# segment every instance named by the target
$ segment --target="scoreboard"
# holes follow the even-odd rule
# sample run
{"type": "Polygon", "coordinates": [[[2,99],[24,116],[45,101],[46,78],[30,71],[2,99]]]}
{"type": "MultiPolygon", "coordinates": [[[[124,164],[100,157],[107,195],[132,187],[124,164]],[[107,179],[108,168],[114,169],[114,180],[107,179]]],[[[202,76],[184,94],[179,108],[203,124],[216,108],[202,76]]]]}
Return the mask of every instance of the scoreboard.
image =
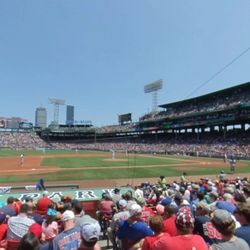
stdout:
{"type": "Polygon", "coordinates": [[[125,113],[127,114],[118,115],[118,123],[121,124],[127,123],[132,121],[132,114],[130,113],[125,113]]]}

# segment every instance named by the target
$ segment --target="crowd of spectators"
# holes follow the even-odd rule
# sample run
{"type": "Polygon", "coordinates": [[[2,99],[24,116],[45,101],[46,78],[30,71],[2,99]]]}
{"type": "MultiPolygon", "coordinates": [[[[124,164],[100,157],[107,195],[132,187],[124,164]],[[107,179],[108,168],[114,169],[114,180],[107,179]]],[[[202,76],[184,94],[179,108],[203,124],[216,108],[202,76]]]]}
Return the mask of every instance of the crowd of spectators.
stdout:
{"type": "Polygon", "coordinates": [[[143,153],[170,154],[199,156],[220,157],[224,157],[225,154],[230,155],[234,155],[240,158],[250,158],[250,140],[248,134],[248,132],[229,135],[225,138],[217,133],[203,133],[199,139],[194,134],[190,135],[184,134],[178,134],[178,138],[176,138],[165,136],[152,137],[139,138],[135,137],[127,138],[116,138],[100,142],[85,143],[80,140],[77,142],[52,142],[48,143],[41,139],[37,134],[33,133],[9,132],[0,132],[0,148],[5,148],[17,150],[20,149],[25,149],[34,150],[40,148],[49,148],[64,149],[81,150],[88,149],[86,150],[115,151],[143,153]]]}
{"type": "Polygon", "coordinates": [[[151,139],[137,140],[131,140],[128,142],[114,142],[110,141],[101,143],[100,142],[92,143],[51,143],[52,146],[56,148],[79,149],[83,150],[84,149],[93,150],[110,151],[110,150],[127,152],[146,153],[168,154],[187,155],[197,156],[220,157],[224,157],[225,154],[230,155],[234,155],[240,158],[250,158],[250,146],[249,139],[237,137],[231,137],[227,139],[220,138],[216,136],[208,136],[204,138],[199,140],[195,139],[190,139],[186,140],[185,138],[176,140],[177,139],[167,139],[161,138],[156,141],[151,139]]]}
{"type": "Polygon", "coordinates": [[[35,133],[29,132],[12,132],[14,131],[8,132],[3,131],[1,132],[0,133],[0,148],[5,148],[17,150],[18,149],[22,149],[33,150],[38,147],[45,147],[49,145],[43,140],[35,133]]]}
{"type": "Polygon", "coordinates": [[[134,131],[136,127],[136,124],[134,123],[128,123],[130,124],[118,125],[114,125],[104,126],[96,128],[96,133],[104,134],[106,133],[125,132],[134,131]]]}
{"type": "Polygon", "coordinates": [[[49,198],[49,192],[45,190],[42,197],[35,203],[30,196],[26,196],[25,200],[21,201],[10,196],[0,209],[0,250],[7,249],[8,244],[13,241],[20,247],[17,249],[54,250],[62,250],[66,249],[77,250],[101,250],[99,242],[102,231],[107,230],[107,236],[112,243],[113,250],[160,250],[164,249],[175,250],[206,250],[229,249],[250,250],[250,184],[247,178],[228,179],[225,175],[220,174],[216,180],[202,178],[197,182],[189,180],[185,173],[180,177],[180,181],[169,182],[164,176],[160,176],[157,183],[144,182],[123,194],[118,187],[113,190],[112,195],[104,192],[97,208],[95,218],[84,212],[84,204],[68,195],[62,197],[60,202],[55,202],[49,198]],[[109,221],[104,225],[104,219],[109,221]]]}
{"type": "Polygon", "coordinates": [[[170,118],[184,116],[191,114],[207,112],[218,111],[228,109],[240,104],[249,103],[250,101],[250,89],[244,90],[239,89],[235,89],[232,93],[228,94],[218,94],[213,96],[209,98],[198,98],[193,100],[188,103],[188,105],[179,103],[179,105],[169,105],[167,110],[157,112],[153,112],[146,114],[140,118],[140,122],[141,121],[157,120],[165,118],[170,118]]]}

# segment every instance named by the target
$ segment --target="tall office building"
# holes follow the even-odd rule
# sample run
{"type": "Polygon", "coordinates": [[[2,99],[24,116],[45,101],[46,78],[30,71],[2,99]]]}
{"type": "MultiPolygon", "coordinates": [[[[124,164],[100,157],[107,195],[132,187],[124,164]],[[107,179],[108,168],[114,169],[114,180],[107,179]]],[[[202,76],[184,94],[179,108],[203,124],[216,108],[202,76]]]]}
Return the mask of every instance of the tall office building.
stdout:
{"type": "Polygon", "coordinates": [[[66,110],[66,125],[73,125],[74,123],[74,106],[70,105],[67,105],[66,110]]]}
{"type": "Polygon", "coordinates": [[[36,109],[35,118],[35,126],[43,128],[46,128],[47,126],[47,112],[45,108],[43,107],[39,107],[36,109]]]}

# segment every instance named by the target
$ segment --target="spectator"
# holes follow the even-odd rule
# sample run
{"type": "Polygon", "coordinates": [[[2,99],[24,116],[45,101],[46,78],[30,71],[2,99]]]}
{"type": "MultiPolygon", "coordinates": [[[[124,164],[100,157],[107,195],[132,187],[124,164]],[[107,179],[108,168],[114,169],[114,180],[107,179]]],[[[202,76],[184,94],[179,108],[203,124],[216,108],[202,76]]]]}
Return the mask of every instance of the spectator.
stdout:
{"type": "Polygon", "coordinates": [[[82,206],[81,201],[75,200],[72,205],[73,211],[75,215],[75,224],[76,226],[80,226],[84,224],[93,223],[98,222],[95,219],[88,215],[84,213],[82,206]]]}
{"type": "Polygon", "coordinates": [[[52,202],[52,200],[47,196],[49,196],[49,192],[45,190],[43,193],[43,197],[38,200],[36,206],[37,211],[42,214],[46,214],[48,209],[49,204],[53,203],[52,202]]]}
{"type": "Polygon", "coordinates": [[[4,239],[6,237],[7,231],[7,227],[8,229],[6,222],[6,215],[2,213],[0,215],[0,241],[4,239]]]}
{"type": "Polygon", "coordinates": [[[39,241],[36,236],[32,233],[29,232],[25,234],[22,238],[19,245],[17,250],[40,250],[40,245],[39,241]]]}
{"type": "Polygon", "coordinates": [[[241,226],[242,227],[237,228],[235,232],[235,235],[238,237],[244,239],[248,244],[250,248],[250,201],[246,201],[248,202],[241,202],[237,203],[235,212],[234,213],[236,220],[240,222],[241,226]]]}
{"type": "Polygon", "coordinates": [[[230,213],[227,211],[222,209],[219,209],[215,210],[213,215],[212,222],[216,229],[220,232],[222,236],[223,242],[217,244],[213,244],[212,246],[212,250],[227,250],[231,249],[238,250],[249,250],[249,247],[246,241],[236,236],[234,236],[235,226],[235,222],[232,217],[230,213]]]}
{"type": "Polygon", "coordinates": [[[113,202],[116,206],[118,202],[121,198],[120,189],[116,188],[114,190],[114,195],[112,197],[113,202]]]}
{"type": "Polygon", "coordinates": [[[53,250],[63,250],[65,249],[76,250],[79,248],[81,240],[80,229],[80,227],[75,227],[75,216],[73,212],[69,210],[66,210],[62,215],[63,231],[56,236],[53,241],[53,250]]]}
{"type": "Polygon", "coordinates": [[[82,225],[81,228],[81,239],[82,239],[80,247],[78,250],[101,250],[100,245],[99,247],[98,241],[101,229],[99,223],[97,222],[93,222],[95,223],[86,224],[82,225]]]}
{"type": "Polygon", "coordinates": [[[194,226],[194,219],[191,213],[191,209],[187,207],[182,207],[177,214],[176,219],[176,223],[177,231],[178,235],[173,237],[163,237],[159,240],[155,242],[152,249],[155,250],[161,250],[165,249],[170,250],[185,250],[192,249],[207,250],[208,248],[205,242],[201,236],[192,234],[192,233],[194,226]]]}
{"type": "Polygon", "coordinates": [[[141,250],[152,250],[152,245],[153,247],[154,242],[158,241],[162,236],[166,237],[170,235],[168,233],[164,233],[163,230],[164,226],[162,217],[160,215],[156,215],[151,217],[150,217],[149,221],[149,225],[152,230],[153,230],[154,234],[153,236],[149,236],[145,237],[144,241],[143,242],[141,250]]]}
{"type": "Polygon", "coordinates": [[[140,221],[140,220],[142,209],[138,204],[133,204],[129,210],[130,214],[130,218],[124,221],[123,221],[119,224],[119,228],[117,233],[117,237],[122,240],[122,250],[127,250],[134,245],[147,236],[153,235],[153,231],[149,228],[148,228],[146,224],[140,221]]]}
{"type": "Polygon", "coordinates": [[[58,234],[59,230],[58,228],[58,224],[56,220],[57,212],[54,210],[50,208],[49,208],[47,212],[46,219],[42,224],[42,230],[46,241],[50,241],[54,239],[58,234]]]}
{"type": "Polygon", "coordinates": [[[20,209],[19,214],[16,216],[10,217],[8,221],[7,239],[15,240],[19,240],[28,232],[28,228],[33,224],[36,222],[32,219],[28,218],[28,206],[27,204],[23,204],[20,209]]]}
{"type": "Polygon", "coordinates": [[[194,227],[193,233],[196,234],[200,235],[205,241],[208,245],[213,245],[211,244],[221,242],[222,238],[221,234],[216,230],[212,224],[210,216],[211,211],[209,206],[204,201],[200,201],[197,205],[194,227]]]}
{"type": "Polygon", "coordinates": [[[130,215],[128,210],[127,209],[127,201],[123,199],[121,199],[118,203],[118,210],[113,216],[110,225],[107,230],[108,236],[114,247],[116,244],[116,234],[119,227],[119,224],[120,222],[128,219],[130,215]]]}
{"type": "Polygon", "coordinates": [[[165,206],[164,217],[164,227],[163,231],[167,233],[171,236],[176,236],[177,234],[177,230],[175,221],[176,219],[177,208],[169,203],[170,204],[165,206]]]}
{"type": "Polygon", "coordinates": [[[1,212],[5,214],[10,217],[13,216],[17,215],[18,211],[18,209],[15,205],[15,198],[11,196],[7,198],[7,204],[5,206],[1,207],[1,212]]]}

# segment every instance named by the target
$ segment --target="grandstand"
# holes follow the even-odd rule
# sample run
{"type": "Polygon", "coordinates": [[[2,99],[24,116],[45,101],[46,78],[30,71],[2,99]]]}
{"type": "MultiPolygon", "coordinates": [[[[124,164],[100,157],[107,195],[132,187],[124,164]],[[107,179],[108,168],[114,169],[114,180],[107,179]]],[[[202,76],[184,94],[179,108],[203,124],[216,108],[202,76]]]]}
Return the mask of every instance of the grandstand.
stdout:
{"type": "Polygon", "coordinates": [[[89,127],[81,129],[73,128],[75,131],[69,131],[65,129],[41,131],[40,135],[45,141],[50,142],[53,146],[87,149],[108,150],[112,149],[145,152],[167,153],[172,154],[180,153],[191,155],[211,156],[222,157],[225,153],[234,154],[239,157],[244,158],[249,158],[250,154],[249,138],[250,110],[250,82],[242,84],[205,95],[177,102],[160,105],[163,111],[150,113],[142,116],[138,122],[122,125],[105,126],[100,128],[89,127]]]}

